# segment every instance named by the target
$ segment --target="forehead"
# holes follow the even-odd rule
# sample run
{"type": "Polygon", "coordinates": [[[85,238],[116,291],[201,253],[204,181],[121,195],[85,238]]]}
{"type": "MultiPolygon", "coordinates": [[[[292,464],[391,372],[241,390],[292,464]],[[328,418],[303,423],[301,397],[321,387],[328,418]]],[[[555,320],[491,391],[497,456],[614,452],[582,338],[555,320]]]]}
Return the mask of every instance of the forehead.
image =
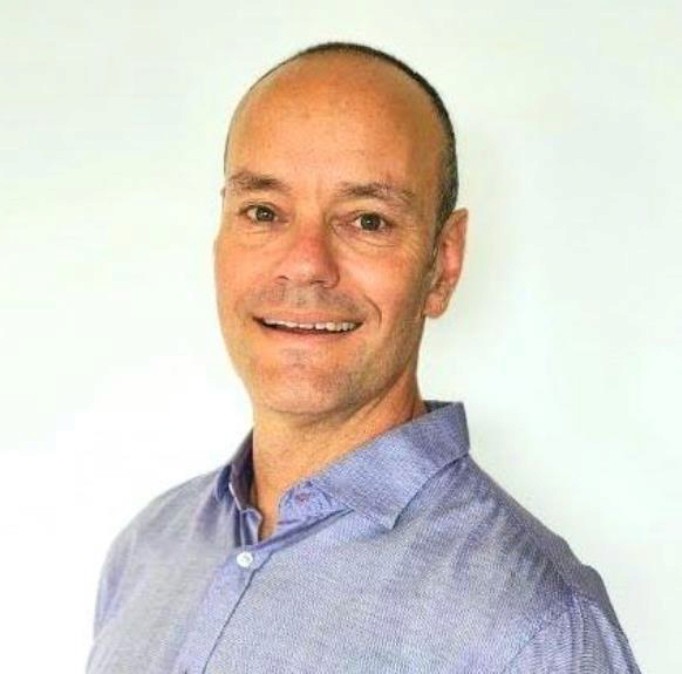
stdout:
{"type": "Polygon", "coordinates": [[[404,73],[395,67],[377,60],[353,55],[325,55],[301,59],[285,65],[272,73],[254,87],[240,104],[232,122],[226,156],[227,173],[244,169],[271,174],[294,172],[296,178],[399,181],[407,188],[430,197],[438,182],[444,135],[435,111],[425,92],[404,73]]]}

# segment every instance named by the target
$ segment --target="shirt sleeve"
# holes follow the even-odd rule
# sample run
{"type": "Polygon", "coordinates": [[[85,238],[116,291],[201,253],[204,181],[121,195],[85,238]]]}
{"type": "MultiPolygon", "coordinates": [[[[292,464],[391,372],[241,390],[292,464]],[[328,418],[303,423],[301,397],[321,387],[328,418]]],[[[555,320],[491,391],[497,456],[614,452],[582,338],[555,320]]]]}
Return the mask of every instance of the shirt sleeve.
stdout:
{"type": "Polygon", "coordinates": [[[540,629],[520,650],[509,665],[503,670],[504,674],[527,674],[531,673],[576,674],[641,674],[633,655],[626,637],[621,628],[610,620],[600,607],[585,597],[573,598],[570,607],[555,619],[540,629]]]}

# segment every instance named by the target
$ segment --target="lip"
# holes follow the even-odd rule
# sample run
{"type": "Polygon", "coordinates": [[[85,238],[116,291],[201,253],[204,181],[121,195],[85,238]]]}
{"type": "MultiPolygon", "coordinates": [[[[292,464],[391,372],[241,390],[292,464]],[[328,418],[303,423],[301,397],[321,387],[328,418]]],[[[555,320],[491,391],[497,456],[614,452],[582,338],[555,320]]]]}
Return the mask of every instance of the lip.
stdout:
{"type": "Polygon", "coordinates": [[[331,340],[346,337],[359,330],[362,326],[362,322],[345,318],[335,318],[317,315],[301,316],[267,314],[263,317],[257,316],[252,317],[254,321],[264,333],[276,338],[300,340],[331,340]],[[358,324],[355,328],[349,330],[329,331],[309,329],[298,330],[289,328],[278,328],[269,326],[264,322],[265,318],[272,321],[284,321],[301,325],[313,325],[323,323],[332,323],[336,324],[347,323],[358,324]]]}
{"type": "Polygon", "coordinates": [[[287,313],[287,314],[275,312],[269,313],[270,312],[259,315],[254,315],[255,320],[261,322],[266,319],[269,320],[291,322],[299,324],[334,323],[355,323],[360,325],[363,321],[345,316],[338,316],[318,314],[299,314],[287,313]]]}

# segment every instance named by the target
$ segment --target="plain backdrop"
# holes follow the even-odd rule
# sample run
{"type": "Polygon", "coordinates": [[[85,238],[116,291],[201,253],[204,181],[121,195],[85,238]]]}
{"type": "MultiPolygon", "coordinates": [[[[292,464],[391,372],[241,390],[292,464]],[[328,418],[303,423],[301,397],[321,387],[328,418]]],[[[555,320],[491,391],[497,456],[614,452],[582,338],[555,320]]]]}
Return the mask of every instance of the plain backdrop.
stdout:
{"type": "Polygon", "coordinates": [[[459,140],[463,204],[472,212],[466,270],[448,316],[428,325],[420,368],[424,395],[466,402],[476,460],[525,506],[569,541],[576,555],[600,571],[643,672],[672,674],[682,671],[678,607],[682,603],[680,457],[681,296],[682,6],[679,2],[586,0],[558,3],[488,1],[234,2],[77,1],[20,3],[2,0],[0,27],[0,514],[1,537],[0,612],[4,672],[82,672],[89,647],[97,578],[109,543],[129,519],[161,490],[228,461],[251,422],[248,401],[224,354],[214,310],[211,245],[218,219],[222,145],[229,114],[246,87],[273,63],[312,43],[333,39],[359,40],[394,53],[424,73],[440,91],[453,115],[459,140]]]}

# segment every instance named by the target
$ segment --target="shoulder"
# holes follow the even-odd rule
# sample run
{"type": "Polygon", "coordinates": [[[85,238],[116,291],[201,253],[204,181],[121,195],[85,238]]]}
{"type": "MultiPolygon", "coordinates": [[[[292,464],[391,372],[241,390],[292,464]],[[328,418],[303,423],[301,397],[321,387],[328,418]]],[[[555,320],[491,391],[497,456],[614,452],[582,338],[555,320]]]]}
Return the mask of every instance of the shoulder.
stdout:
{"type": "Polygon", "coordinates": [[[209,508],[213,500],[215,484],[222,469],[218,469],[190,479],[167,490],[154,498],[127,524],[114,541],[114,545],[133,542],[143,534],[153,536],[178,526],[186,526],[187,522],[209,508]]]}
{"type": "Polygon", "coordinates": [[[505,543],[504,552],[509,554],[509,562],[523,559],[533,567],[541,570],[565,588],[565,597],[579,596],[603,607],[615,623],[617,618],[611,607],[603,580],[596,570],[579,559],[567,541],[524,507],[481,468],[472,461],[471,470],[475,479],[499,512],[499,518],[503,525],[501,531],[505,543]]]}
{"type": "Polygon", "coordinates": [[[596,570],[580,561],[564,538],[553,531],[517,501],[468,455],[457,463],[450,472],[441,476],[439,507],[447,509],[452,533],[457,536],[453,541],[460,557],[483,558],[496,573],[517,579],[520,585],[553,590],[552,599],[580,595],[598,604],[604,604],[608,613],[610,606],[603,581],[596,570]]]}
{"type": "MultiPolygon", "coordinates": [[[[631,654],[602,579],[596,570],[580,561],[567,542],[521,505],[467,455],[443,471],[421,493],[411,514],[428,539],[428,550],[438,552],[435,575],[439,588],[447,587],[447,594],[456,609],[458,631],[465,622],[469,633],[477,634],[476,643],[486,643],[485,653],[477,652],[493,670],[495,663],[512,663],[517,657],[523,666],[508,671],[568,671],[540,666],[527,664],[541,652],[551,655],[554,642],[567,652],[583,646],[585,653],[579,657],[599,663],[599,657],[626,660],[631,654]]],[[[631,669],[585,668],[576,671],[637,672],[634,665],[631,669]]]]}
{"type": "Polygon", "coordinates": [[[177,543],[194,526],[205,521],[217,504],[214,494],[215,485],[222,469],[218,469],[193,478],[171,488],[151,500],[118,534],[109,547],[100,577],[95,620],[96,627],[101,623],[105,616],[119,601],[126,576],[134,578],[143,566],[150,566],[154,559],[168,554],[177,543]]]}

